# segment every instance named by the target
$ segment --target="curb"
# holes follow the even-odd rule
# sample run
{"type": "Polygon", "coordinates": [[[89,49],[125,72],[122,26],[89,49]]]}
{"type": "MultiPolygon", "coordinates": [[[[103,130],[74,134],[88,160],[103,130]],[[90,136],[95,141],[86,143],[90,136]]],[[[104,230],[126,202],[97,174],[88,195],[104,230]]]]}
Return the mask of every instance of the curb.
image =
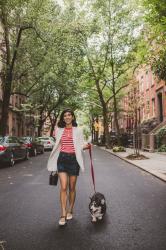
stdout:
{"type": "Polygon", "coordinates": [[[163,178],[162,174],[158,173],[155,173],[140,166],[134,163],[129,160],[128,160],[125,158],[116,154],[117,153],[112,152],[108,149],[99,147],[101,149],[115,156],[128,163],[136,167],[137,167],[142,170],[148,173],[149,173],[155,177],[156,177],[164,182],[166,182],[166,177],[164,176],[163,178]]]}

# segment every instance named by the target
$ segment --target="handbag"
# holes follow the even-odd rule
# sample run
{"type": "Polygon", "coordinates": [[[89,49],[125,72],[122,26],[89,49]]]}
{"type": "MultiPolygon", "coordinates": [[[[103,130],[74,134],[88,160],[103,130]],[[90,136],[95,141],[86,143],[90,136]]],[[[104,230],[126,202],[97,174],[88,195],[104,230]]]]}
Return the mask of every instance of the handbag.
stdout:
{"type": "Polygon", "coordinates": [[[58,176],[57,172],[54,172],[52,171],[49,177],[49,185],[53,185],[56,186],[58,182],[58,176]]]}

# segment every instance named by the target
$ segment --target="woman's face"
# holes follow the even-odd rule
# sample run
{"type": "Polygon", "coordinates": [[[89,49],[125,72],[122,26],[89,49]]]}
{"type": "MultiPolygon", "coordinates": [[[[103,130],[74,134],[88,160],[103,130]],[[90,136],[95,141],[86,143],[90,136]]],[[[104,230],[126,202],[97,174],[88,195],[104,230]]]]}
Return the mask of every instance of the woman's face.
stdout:
{"type": "Polygon", "coordinates": [[[72,123],[72,121],[74,118],[70,112],[66,112],[64,115],[63,119],[66,124],[67,125],[71,125],[72,123]]]}

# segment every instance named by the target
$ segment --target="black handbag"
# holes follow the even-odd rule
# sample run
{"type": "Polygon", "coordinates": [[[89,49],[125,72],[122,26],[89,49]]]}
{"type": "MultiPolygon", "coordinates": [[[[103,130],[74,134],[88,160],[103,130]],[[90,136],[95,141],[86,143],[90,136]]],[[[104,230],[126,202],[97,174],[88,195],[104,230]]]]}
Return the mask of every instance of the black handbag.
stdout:
{"type": "Polygon", "coordinates": [[[56,186],[58,182],[58,176],[57,172],[51,172],[50,176],[49,177],[49,185],[53,185],[56,186]]]}

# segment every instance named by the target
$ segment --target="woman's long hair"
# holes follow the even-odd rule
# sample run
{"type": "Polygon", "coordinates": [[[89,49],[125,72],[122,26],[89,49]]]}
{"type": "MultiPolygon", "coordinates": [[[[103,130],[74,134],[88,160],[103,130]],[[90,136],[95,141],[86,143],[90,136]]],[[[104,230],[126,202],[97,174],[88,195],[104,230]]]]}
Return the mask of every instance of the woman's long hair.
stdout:
{"type": "Polygon", "coordinates": [[[58,125],[59,128],[63,128],[66,127],[66,123],[64,121],[64,114],[68,112],[73,116],[72,126],[74,127],[78,127],[77,126],[76,118],[74,113],[71,109],[67,108],[69,109],[65,109],[64,112],[63,110],[60,116],[60,119],[57,125],[58,125]]]}

